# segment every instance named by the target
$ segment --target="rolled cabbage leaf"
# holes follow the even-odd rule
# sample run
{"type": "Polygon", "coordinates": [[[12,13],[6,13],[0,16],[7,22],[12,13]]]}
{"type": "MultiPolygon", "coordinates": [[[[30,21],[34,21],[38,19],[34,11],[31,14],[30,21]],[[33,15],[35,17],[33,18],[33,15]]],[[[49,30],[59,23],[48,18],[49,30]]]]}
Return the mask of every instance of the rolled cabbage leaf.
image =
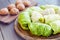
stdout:
{"type": "Polygon", "coordinates": [[[48,23],[52,22],[56,20],[60,20],[60,15],[56,14],[51,14],[49,15],[44,15],[45,21],[45,23],[50,24],[48,23]]]}
{"type": "MultiPolygon", "coordinates": [[[[53,33],[51,27],[49,25],[45,24],[42,25],[45,26],[44,33],[43,31],[43,36],[47,36],[47,37],[51,35],[53,33]]],[[[41,28],[41,30],[42,30],[42,29],[41,28]]]]}
{"type": "Polygon", "coordinates": [[[33,11],[31,14],[31,18],[32,22],[44,22],[44,18],[39,12],[33,11]]]}
{"type": "Polygon", "coordinates": [[[54,21],[49,24],[51,27],[53,31],[53,35],[54,34],[60,33],[60,20],[55,20],[57,21],[54,21]]]}
{"type": "Polygon", "coordinates": [[[45,9],[42,13],[42,15],[54,14],[55,14],[55,12],[53,8],[49,8],[45,9]]]}
{"type": "Polygon", "coordinates": [[[30,13],[30,14],[34,11],[39,12],[41,14],[43,11],[40,7],[36,6],[32,6],[34,7],[30,7],[23,11],[26,11],[30,13]]]}
{"type": "Polygon", "coordinates": [[[30,15],[33,11],[30,6],[29,9],[28,7],[25,11],[24,9],[25,12],[29,12],[30,15]]]}
{"type": "Polygon", "coordinates": [[[58,11],[59,7],[60,6],[52,5],[41,5],[40,8],[44,10],[47,8],[53,8],[55,11],[56,13],[58,11]]]}
{"type": "Polygon", "coordinates": [[[18,18],[18,22],[24,30],[28,30],[28,24],[32,22],[31,21],[30,17],[29,12],[23,12],[19,14],[18,18]]]}
{"type": "Polygon", "coordinates": [[[31,23],[29,26],[29,28],[32,34],[35,35],[40,36],[40,35],[48,37],[49,36],[52,34],[52,30],[50,26],[46,24],[40,23],[31,23]]]}

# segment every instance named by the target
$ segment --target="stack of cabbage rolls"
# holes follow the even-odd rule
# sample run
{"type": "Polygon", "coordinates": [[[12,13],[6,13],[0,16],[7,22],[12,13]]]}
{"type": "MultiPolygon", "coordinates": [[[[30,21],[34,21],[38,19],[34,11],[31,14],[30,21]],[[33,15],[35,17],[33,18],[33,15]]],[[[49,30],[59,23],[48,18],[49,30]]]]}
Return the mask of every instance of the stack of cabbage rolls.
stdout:
{"type": "Polygon", "coordinates": [[[28,29],[31,33],[31,34],[39,36],[43,36],[47,37],[52,35],[60,33],[60,7],[55,5],[43,5],[39,6],[36,6],[30,7],[25,10],[19,14],[18,18],[18,22],[21,26],[22,29],[27,31],[28,29]]]}

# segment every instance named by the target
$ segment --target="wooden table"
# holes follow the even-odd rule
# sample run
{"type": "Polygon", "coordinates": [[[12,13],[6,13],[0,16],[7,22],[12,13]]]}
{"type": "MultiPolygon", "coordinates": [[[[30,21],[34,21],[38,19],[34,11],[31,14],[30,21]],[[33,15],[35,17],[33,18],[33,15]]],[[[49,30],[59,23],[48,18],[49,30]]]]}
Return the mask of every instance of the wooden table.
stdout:
{"type": "MultiPolygon", "coordinates": [[[[0,40],[24,40],[24,39],[16,34],[14,30],[14,20],[12,23],[5,25],[7,24],[0,23],[0,40]]],[[[51,0],[53,1],[49,0],[39,0],[35,1],[38,2],[38,5],[44,4],[42,5],[46,4],[50,4],[60,5],[60,4],[59,4],[60,0],[51,0]],[[49,2],[48,3],[48,1],[49,1],[49,2]]],[[[4,7],[8,7],[6,6],[11,3],[15,3],[16,0],[0,0],[0,9],[4,7]]]]}

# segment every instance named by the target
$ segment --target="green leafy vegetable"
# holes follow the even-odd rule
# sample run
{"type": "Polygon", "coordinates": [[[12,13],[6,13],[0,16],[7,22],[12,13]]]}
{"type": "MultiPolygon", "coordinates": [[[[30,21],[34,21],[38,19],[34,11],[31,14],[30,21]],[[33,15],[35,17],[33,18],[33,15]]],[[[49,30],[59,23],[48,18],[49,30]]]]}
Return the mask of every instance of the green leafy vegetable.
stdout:
{"type": "Polygon", "coordinates": [[[43,5],[41,5],[40,8],[44,10],[47,8],[43,5]]]}
{"type": "Polygon", "coordinates": [[[40,22],[38,21],[43,22],[44,22],[44,18],[43,17],[39,12],[33,11],[31,14],[32,23],[33,22],[40,22]]]}
{"type": "Polygon", "coordinates": [[[55,14],[55,12],[53,8],[49,8],[45,9],[42,13],[42,15],[44,15],[55,14]]]}
{"type": "Polygon", "coordinates": [[[55,20],[57,21],[54,21],[50,23],[51,27],[52,28],[54,32],[52,33],[55,34],[60,33],[60,20],[55,20]]]}
{"type": "Polygon", "coordinates": [[[52,22],[56,20],[60,20],[60,15],[56,14],[51,14],[49,15],[44,15],[45,21],[45,23],[50,24],[48,23],[52,22]]]}
{"type": "Polygon", "coordinates": [[[59,7],[60,6],[52,5],[41,5],[40,8],[44,10],[47,8],[53,8],[55,11],[56,13],[58,11],[59,7]]]}
{"type": "Polygon", "coordinates": [[[52,33],[51,27],[49,25],[41,23],[31,23],[29,26],[29,28],[32,34],[39,36],[42,35],[42,36],[46,36],[46,37],[51,35],[52,33]]]}
{"type": "MultiPolygon", "coordinates": [[[[30,7],[25,10],[19,14],[18,18],[18,22],[21,26],[22,29],[26,30],[30,30],[30,31],[33,35],[42,36],[40,35],[48,37],[49,36],[52,34],[55,34],[60,33],[60,14],[59,16],[60,12],[60,7],[59,6],[51,5],[43,5],[39,7],[36,6],[30,7]]],[[[20,27],[19,26],[19,28],[20,28],[20,27]]]]}
{"type": "Polygon", "coordinates": [[[18,18],[18,22],[24,30],[28,30],[28,24],[32,22],[31,21],[30,17],[29,12],[23,12],[19,14],[18,18]]]}
{"type": "Polygon", "coordinates": [[[35,11],[40,13],[40,15],[43,11],[40,7],[34,6],[32,7],[30,7],[25,10],[25,12],[29,12],[31,16],[31,14],[34,10],[35,11]]]}

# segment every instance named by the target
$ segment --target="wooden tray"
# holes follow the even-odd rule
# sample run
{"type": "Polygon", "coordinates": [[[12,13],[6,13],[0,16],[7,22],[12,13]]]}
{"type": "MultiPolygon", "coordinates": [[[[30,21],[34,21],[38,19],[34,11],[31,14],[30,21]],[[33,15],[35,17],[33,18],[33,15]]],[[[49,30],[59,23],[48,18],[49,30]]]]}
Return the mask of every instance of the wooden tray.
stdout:
{"type": "Polygon", "coordinates": [[[15,21],[14,28],[17,34],[27,40],[60,40],[60,34],[52,35],[49,37],[37,36],[32,35],[30,32],[31,31],[27,31],[23,30],[17,22],[18,21],[15,21]],[[20,27],[20,28],[19,29],[19,27],[20,27]]]}
{"type": "Polygon", "coordinates": [[[0,16],[0,22],[6,23],[10,23],[17,18],[18,15],[13,15],[15,16],[6,15],[8,16],[0,16]]]}
{"type": "MultiPolygon", "coordinates": [[[[0,16],[0,22],[7,23],[9,24],[10,23],[16,19],[18,15],[12,16],[8,15],[6,16],[0,16]]],[[[38,4],[33,0],[28,0],[31,1],[31,6],[34,6],[38,4]]]]}

